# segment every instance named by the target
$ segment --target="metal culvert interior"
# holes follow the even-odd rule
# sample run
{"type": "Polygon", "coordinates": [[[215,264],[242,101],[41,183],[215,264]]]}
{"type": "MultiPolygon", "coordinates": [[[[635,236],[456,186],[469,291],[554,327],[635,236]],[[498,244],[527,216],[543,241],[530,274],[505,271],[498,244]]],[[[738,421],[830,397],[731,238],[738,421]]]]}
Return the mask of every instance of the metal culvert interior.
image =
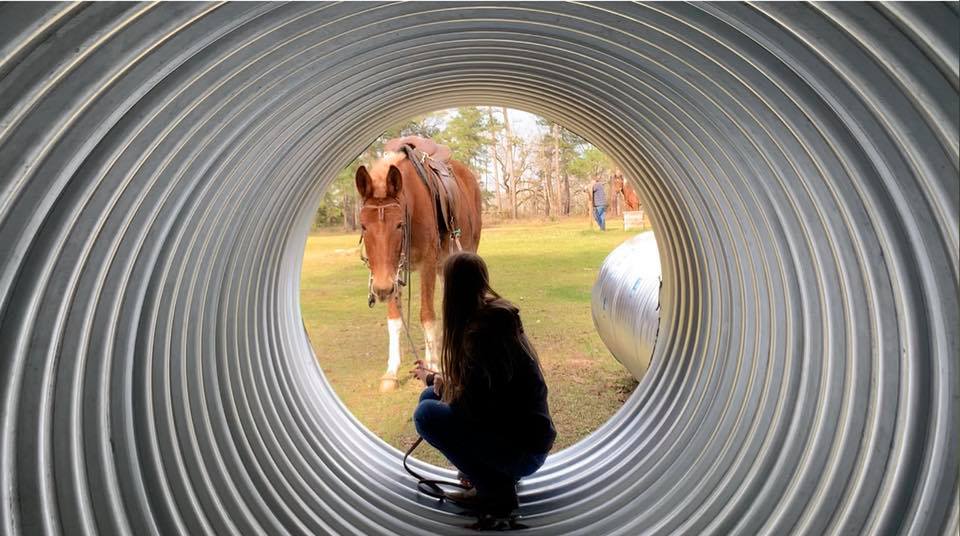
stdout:
{"type": "Polygon", "coordinates": [[[327,385],[300,322],[298,270],[313,211],[327,182],[388,125],[412,115],[467,104],[498,104],[528,110],[562,123],[610,153],[637,183],[655,227],[663,266],[660,333],[650,369],[621,411],[587,439],[553,456],[521,489],[529,534],[956,534],[958,526],[958,357],[958,4],[427,4],[7,4],[0,6],[0,511],[3,534],[441,534],[462,532],[463,518],[418,496],[400,466],[400,454],[359,425],[327,385]]]}

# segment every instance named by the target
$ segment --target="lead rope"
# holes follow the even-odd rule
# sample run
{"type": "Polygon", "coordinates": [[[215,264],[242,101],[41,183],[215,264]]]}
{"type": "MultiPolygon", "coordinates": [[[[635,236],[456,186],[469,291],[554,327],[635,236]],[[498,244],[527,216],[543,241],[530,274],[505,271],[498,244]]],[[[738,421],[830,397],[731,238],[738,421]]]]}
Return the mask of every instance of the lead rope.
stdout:
{"type": "Polygon", "coordinates": [[[406,471],[418,481],[417,486],[418,491],[426,495],[441,501],[446,500],[452,500],[441,486],[449,486],[467,490],[471,488],[461,483],[440,479],[429,479],[411,469],[408,464],[408,459],[412,452],[422,443],[423,438],[418,436],[417,440],[413,444],[406,452],[403,458],[403,466],[406,471]]]}
{"type": "MultiPolygon", "coordinates": [[[[441,501],[449,498],[441,486],[457,487],[465,490],[469,488],[461,483],[439,479],[429,479],[411,469],[408,463],[408,458],[423,441],[422,437],[418,436],[416,440],[406,452],[403,458],[402,464],[404,468],[411,476],[417,480],[417,488],[419,492],[441,501]]],[[[407,288],[407,307],[405,320],[401,297],[396,298],[398,309],[400,309],[400,319],[410,347],[415,359],[419,360],[419,354],[409,328],[409,320],[412,309],[411,304],[412,288],[407,288]]],[[[405,209],[404,250],[411,250],[411,234],[409,214],[405,209]]],[[[404,251],[404,256],[408,257],[404,272],[404,286],[411,284],[409,251],[404,251]]]]}
{"type": "MultiPolygon", "coordinates": [[[[441,480],[434,480],[428,479],[417,473],[410,468],[407,461],[412,452],[423,442],[423,437],[418,435],[417,439],[413,444],[406,452],[403,458],[403,466],[406,471],[418,481],[417,486],[418,491],[436,499],[443,500],[447,498],[443,489],[439,487],[439,484],[452,484],[454,483],[441,480]]],[[[420,359],[417,349],[409,329],[409,320],[410,308],[407,309],[407,318],[405,321],[402,305],[402,298],[396,298],[398,310],[400,308],[400,319],[410,347],[416,361],[420,359]]],[[[409,297],[412,293],[408,288],[408,306],[409,304],[409,297]]]]}
{"type": "Polygon", "coordinates": [[[410,332],[408,323],[409,319],[409,309],[407,315],[407,320],[404,320],[403,315],[404,315],[403,311],[404,309],[402,306],[402,298],[396,298],[397,306],[400,311],[400,317],[401,323],[407,336],[408,341],[412,352],[416,360],[420,360],[418,352],[415,344],[413,340],[410,332]]]}
{"type": "MultiPolygon", "coordinates": [[[[459,488],[465,490],[471,489],[462,483],[439,479],[429,479],[411,469],[408,463],[408,459],[413,452],[423,441],[423,436],[418,436],[416,440],[406,452],[403,458],[402,464],[404,468],[411,476],[417,480],[417,491],[440,501],[449,500],[450,498],[441,486],[447,486],[459,488]]],[[[401,298],[397,298],[397,305],[401,313],[400,317],[402,325],[412,352],[416,360],[420,360],[416,345],[413,340],[409,327],[409,317],[411,310],[409,306],[412,293],[411,289],[408,289],[408,300],[407,317],[405,321],[404,317],[401,298]]]]}
{"type": "MultiPolygon", "coordinates": [[[[429,479],[411,469],[408,464],[408,459],[413,452],[423,441],[423,436],[418,436],[415,442],[409,447],[404,456],[402,464],[404,468],[411,476],[417,480],[417,488],[419,492],[436,499],[442,501],[450,498],[440,486],[447,486],[456,487],[467,491],[470,487],[458,482],[455,482],[442,479],[429,479]]],[[[403,312],[401,307],[401,300],[397,298],[397,304],[401,311],[401,321],[409,343],[415,358],[419,361],[419,356],[408,326],[408,322],[403,320],[403,312]]]]}

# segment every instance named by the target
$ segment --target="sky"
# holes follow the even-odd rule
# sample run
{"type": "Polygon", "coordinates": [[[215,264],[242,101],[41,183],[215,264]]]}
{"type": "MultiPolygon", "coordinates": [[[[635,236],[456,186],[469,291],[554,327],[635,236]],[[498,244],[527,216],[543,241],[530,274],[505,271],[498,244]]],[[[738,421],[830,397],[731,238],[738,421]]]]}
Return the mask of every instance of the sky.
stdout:
{"type": "Polygon", "coordinates": [[[540,132],[536,122],[537,116],[527,112],[507,108],[510,122],[515,134],[526,139],[533,138],[540,132]]]}
{"type": "MultiPolygon", "coordinates": [[[[511,108],[507,108],[510,124],[514,135],[528,142],[535,140],[541,133],[541,128],[537,125],[538,116],[524,111],[511,108]]],[[[494,187],[490,183],[493,174],[492,163],[488,163],[485,169],[478,169],[483,187],[489,190],[494,187]]],[[[449,117],[456,113],[456,109],[442,110],[441,117],[449,117]]],[[[499,110],[499,106],[494,108],[499,110]]],[[[498,118],[501,115],[497,113],[498,118]]]]}
{"type": "MultiPolygon", "coordinates": [[[[511,126],[515,135],[528,140],[535,138],[540,133],[537,123],[537,115],[520,110],[507,108],[511,126]]],[[[452,109],[444,110],[445,115],[451,115],[455,113],[457,109],[452,109]]],[[[497,113],[498,118],[501,114],[497,113]]]]}

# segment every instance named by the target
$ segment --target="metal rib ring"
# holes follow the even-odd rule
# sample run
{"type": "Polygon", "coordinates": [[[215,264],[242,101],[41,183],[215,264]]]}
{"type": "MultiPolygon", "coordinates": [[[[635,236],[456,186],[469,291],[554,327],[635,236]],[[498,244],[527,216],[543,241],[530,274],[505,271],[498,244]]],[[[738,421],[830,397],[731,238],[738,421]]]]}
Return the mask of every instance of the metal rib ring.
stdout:
{"type": "Polygon", "coordinates": [[[346,410],[323,377],[301,323],[298,292],[300,264],[313,210],[328,181],[386,126],[410,116],[446,107],[490,103],[529,110],[561,123],[600,146],[635,179],[656,230],[663,269],[659,336],[649,371],[623,409],[593,435],[556,455],[521,488],[529,534],[955,534],[958,527],[958,66],[957,4],[443,4],[3,4],[0,19],[0,513],[3,534],[447,534],[464,530],[455,510],[418,496],[395,451],[362,427],[346,410]]]}

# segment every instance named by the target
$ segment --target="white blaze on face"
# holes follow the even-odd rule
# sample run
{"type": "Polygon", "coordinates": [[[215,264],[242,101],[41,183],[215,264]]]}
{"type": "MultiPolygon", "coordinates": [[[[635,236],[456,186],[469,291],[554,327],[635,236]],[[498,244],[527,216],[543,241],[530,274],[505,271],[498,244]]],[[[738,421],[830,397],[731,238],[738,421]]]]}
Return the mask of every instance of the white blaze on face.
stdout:
{"type": "Polygon", "coordinates": [[[391,319],[388,318],[387,323],[389,338],[389,346],[387,374],[396,376],[401,362],[400,343],[400,339],[402,327],[402,322],[401,318],[391,319]]]}
{"type": "Polygon", "coordinates": [[[432,321],[426,321],[422,323],[425,341],[425,363],[427,367],[436,370],[440,369],[439,341],[437,336],[435,323],[432,321]]]}

